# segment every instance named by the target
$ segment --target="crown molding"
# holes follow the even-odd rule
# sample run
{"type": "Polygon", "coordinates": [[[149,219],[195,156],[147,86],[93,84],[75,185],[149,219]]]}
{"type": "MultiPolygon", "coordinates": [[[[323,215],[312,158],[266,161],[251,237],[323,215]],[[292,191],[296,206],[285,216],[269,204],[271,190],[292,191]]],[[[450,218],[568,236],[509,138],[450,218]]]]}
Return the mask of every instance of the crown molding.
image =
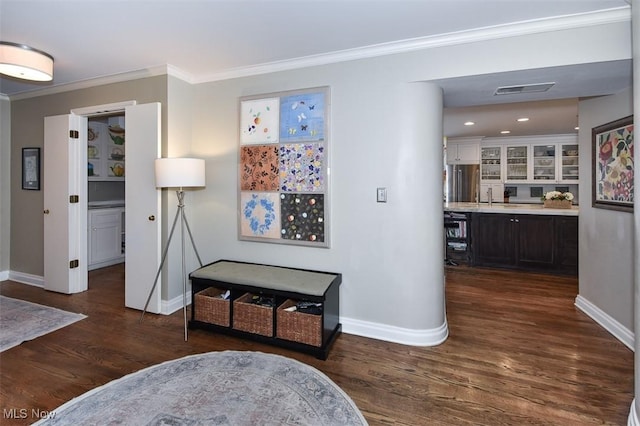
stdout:
{"type": "Polygon", "coordinates": [[[170,75],[192,84],[196,84],[252,76],[276,72],[357,60],[428,49],[520,36],[610,24],[631,22],[631,7],[621,7],[585,13],[518,22],[476,29],[386,43],[286,60],[230,69],[200,76],[195,76],[169,64],[152,67],[145,69],[122,73],[25,92],[10,96],[10,100],[18,100],[52,94],[161,75],[170,75]]]}
{"type": "Polygon", "coordinates": [[[247,67],[242,67],[211,74],[194,79],[194,83],[202,83],[296,69],[370,58],[435,48],[534,34],[631,21],[631,12],[630,7],[620,7],[593,12],[518,22],[494,26],[411,39],[339,51],[326,54],[313,55],[284,61],[278,61],[247,67]]]}
{"type": "MultiPolygon", "coordinates": [[[[25,92],[9,96],[11,100],[19,100],[77,90],[90,88],[108,84],[117,83],[139,79],[153,77],[163,75],[172,75],[181,78],[187,74],[181,71],[177,68],[167,64],[152,67],[144,69],[110,75],[64,84],[57,85],[52,87],[25,92]]],[[[191,80],[190,75],[187,79],[191,80]]]]}
{"type": "Polygon", "coordinates": [[[175,77],[179,79],[188,83],[193,84],[195,83],[193,76],[193,75],[174,66],[167,63],[166,67],[167,75],[175,77]]]}

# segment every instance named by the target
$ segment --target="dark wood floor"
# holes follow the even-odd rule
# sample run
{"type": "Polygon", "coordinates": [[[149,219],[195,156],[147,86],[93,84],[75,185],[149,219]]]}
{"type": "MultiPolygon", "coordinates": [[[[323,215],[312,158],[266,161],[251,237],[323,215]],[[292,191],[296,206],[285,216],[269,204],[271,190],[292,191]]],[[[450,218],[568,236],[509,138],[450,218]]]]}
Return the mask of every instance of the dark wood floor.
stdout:
{"type": "MultiPolygon", "coordinates": [[[[100,385],[142,368],[190,354],[223,350],[250,350],[282,354],[312,365],[325,373],[346,391],[360,408],[370,424],[425,425],[555,425],[626,424],[633,393],[633,352],[573,306],[578,281],[574,278],[493,270],[452,267],[447,269],[447,315],[450,335],[446,342],[436,347],[412,347],[344,334],[340,336],[326,361],[282,349],[198,330],[190,332],[188,343],[183,340],[181,311],[169,316],[147,315],[142,323],[138,322],[140,313],[124,308],[123,267],[116,266],[90,272],[90,291],[70,296],[48,292],[38,288],[8,281],[0,284],[1,294],[89,315],[84,320],[1,353],[0,407],[5,415],[9,409],[52,410],[66,401],[100,385]]],[[[16,421],[0,417],[0,425],[30,424],[34,418],[16,421]]]]}

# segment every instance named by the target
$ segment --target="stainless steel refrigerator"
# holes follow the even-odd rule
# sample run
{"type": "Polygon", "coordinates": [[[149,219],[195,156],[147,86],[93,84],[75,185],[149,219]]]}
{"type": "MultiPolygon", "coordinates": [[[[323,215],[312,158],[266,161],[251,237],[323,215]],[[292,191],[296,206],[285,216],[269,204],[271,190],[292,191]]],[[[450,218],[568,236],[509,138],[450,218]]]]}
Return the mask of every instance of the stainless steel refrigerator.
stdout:
{"type": "Polygon", "coordinates": [[[480,182],[479,165],[447,165],[446,174],[447,180],[446,185],[446,202],[478,202],[479,198],[480,182]]]}

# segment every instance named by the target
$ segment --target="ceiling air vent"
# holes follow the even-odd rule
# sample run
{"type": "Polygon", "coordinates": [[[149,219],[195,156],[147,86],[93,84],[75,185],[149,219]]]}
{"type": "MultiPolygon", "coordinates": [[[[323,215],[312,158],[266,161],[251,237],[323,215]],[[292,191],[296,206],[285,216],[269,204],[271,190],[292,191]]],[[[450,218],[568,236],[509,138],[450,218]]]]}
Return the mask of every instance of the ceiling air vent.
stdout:
{"type": "Polygon", "coordinates": [[[550,89],[556,82],[547,82],[549,83],[526,84],[522,85],[504,86],[498,87],[493,95],[521,94],[540,92],[544,92],[550,89]]]}

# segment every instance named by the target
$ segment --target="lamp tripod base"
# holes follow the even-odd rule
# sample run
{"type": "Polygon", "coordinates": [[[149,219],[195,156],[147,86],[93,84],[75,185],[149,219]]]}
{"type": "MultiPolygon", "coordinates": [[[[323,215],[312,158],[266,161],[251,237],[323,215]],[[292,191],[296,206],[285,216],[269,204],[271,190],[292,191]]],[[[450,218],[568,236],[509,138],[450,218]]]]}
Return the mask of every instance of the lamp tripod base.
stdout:
{"type": "Polygon", "coordinates": [[[153,293],[156,289],[160,275],[165,263],[169,247],[177,224],[178,218],[180,218],[181,238],[181,269],[183,289],[183,306],[184,328],[184,340],[187,341],[188,339],[187,315],[186,284],[187,279],[186,274],[185,251],[185,227],[189,237],[200,266],[202,267],[202,262],[198,252],[186,217],[184,211],[184,192],[181,187],[176,193],[178,200],[178,208],[175,215],[167,242],[164,248],[160,265],[156,274],[154,282],[147,299],[140,318],[141,322],[148,307],[153,293]]]}

